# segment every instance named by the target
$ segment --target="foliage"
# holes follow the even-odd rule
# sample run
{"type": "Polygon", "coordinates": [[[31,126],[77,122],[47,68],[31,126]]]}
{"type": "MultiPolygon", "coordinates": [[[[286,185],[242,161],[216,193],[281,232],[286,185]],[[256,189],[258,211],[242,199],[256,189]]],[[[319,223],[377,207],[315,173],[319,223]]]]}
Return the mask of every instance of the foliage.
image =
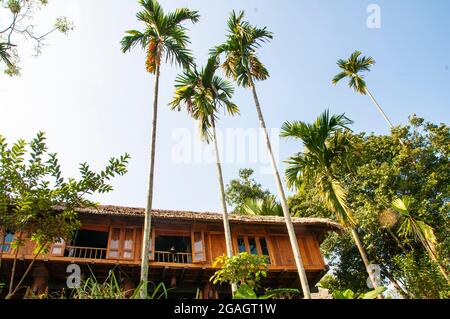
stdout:
{"type": "Polygon", "coordinates": [[[164,298],[167,299],[168,295],[168,291],[163,282],[157,285],[152,282],[145,283],[141,282],[138,287],[131,291],[124,291],[121,286],[119,281],[113,271],[110,271],[108,276],[104,282],[99,282],[94,275],[81,282],[80,287],[74,289],[69,298],[72,299],[141,299],[140,294],[142,286],[151,286],[152,288],[146,296],[146,299],[160,299],[164,298]]]}
{"type": "Polygon", "coordinates": [[[189,42],[189,39],[186,33],[186,28],[181,24],[186,21],[196,23],[199,19],[199,15],[197,11],[192,11],[186,8],[178,8],[175,12],[165,13],[163,9],[156,0],[139,0],[142,11],[138,12],[136,16],[139,20],[145,24],[145,28],[143,32],[136,30],[131,30],[127,31],[121,42],[122,50],[124,53],[139,45],[147,52],[146,69],[149,73],[156,74],[162,60],[180,65],[184,68],[190,68],[193,64],[193,59],[191,53],[186,47],[189,42]]]}
{"type": "Polygon", "coordinates": [[[289,187],[296,189],[303,189],[308,185],[312,185],[317,189],[317,193],[326,207],[336,215],[336,219],[344,226],[350,226],[355,224],[351,211],[348,206],[347,199],[347,191],[337,177],[333,171],[338,167],[350,167],[348,159],[349,154],[352,150],[352,145],[347,133],[344,129],[353,122],[343,115],[330,115],[328,110],[320,115],[313,124],[309,124],[301,121],[287,122],[284,123],[281,130],[281,136],[299,139],[303,142],[304,148],[303,152],[297,154],[291,157],[287,162],[289,165],[286,171],[286,179],[289,187]]]}
{"type": "Polygon", "coordinates": [[[352,290],[348,289],[344,291],[335,290],[332,294],[333,298],[336,299],[377,299],[377,297],[381,296],[383,292],[388,288],[385,287],[377,287],[377,288],[373,290],[366,293],[360,294],[354,293],[352,290]]]}
{"type": "Polygon", "coordinates": [[[73,23],[66,17],[58,17],[53,26],[47,31],[41,34],[35,34],[35,28],[34,21],[36,14],[49,2],[46,0],[0,0],[0,14],[2,18],[6,17],[6,19],[0,20],[0,68],[7,67],[3,70],[8,75],[13,76],[20,75],[20,55],[19,48],[20,40],[31,40],[35,45],[35,54],[39,56],[48,36],[56,31],[66,34],[74,28],[73,23]]]}
{"type": "Polygon", "coordinates": [[[253,300],[257,299],[261,300],[272,299],[283,299],[287,297],[290,298],[294,295],[299,295],[300,291],[297,289],[275,289],[266,291],[263,295],[259,296],[258,297],[256,293],[253,288],[246,284],[241,284],[238,289],[233,296],[233,299],[253,299],[253,300]]]}
{"type": "Polygon", "coordinates": [[[214,261],[213,266],[214,268],[221,267],[210,279],[214,284],[221,283],[235,284],[239,286],[245,284],[254,289],[259,286],[259,283],[261,279],[267,276],[268,266],[268,258],[264,256],[255,255],[244,252],[237,255],[230,257],[223,255],[219,257],[214,261]]]}
{"type": "Polygon", "coordinates": [[[216,74],[218,66],[217,62],[215,58],[209,58],[207,65],[199,71],[194,67],[188,70],[185,70],[183,74],[177,77],[176,82],[176,90],[174,98],[170,105],[171,109],[180,111],[183,105],[188,113],[188,114],[198,121],[201,137],[204,140],[209,143],[213,138],[214,132],[211,132],[215,126],[215,122],[218,118],[219,107],[223,107],[227,114],[234,115],[239,113],[238,106],[230,100],[234,93],[234,89],[231,83],[223,79],[216,74]]]}
{"type": "Polygon", "coordinates": [[[414,252],[409,252],[405,255],[399,255],[395,256],[392,262],[397,267],[403,271],[405,288],[412,297],[430,299],[450,299],[450,287],[448,283],[442,276],[436,263],[432,262],[426,253],[414,252]]]}
{"type": "Polygon", "coordinates": [[[256,292],[257,290],[261,290],[260,281],[267,276],[268,266],[268,257],[250,254],[246,252],[244,252],[230,258],[225,255],[218,257],[214,262],[213,267],[222,267],[209,279],[215,284],[221,283],[236,284],[238,287],[237,291],[233,294],[233,299],[264,299],[287,298],[300,294],[299,289],[274,289],[266,290],[262,295],[258,296],[256,292]]]}
{"type": "MultiPolygon", "coordinates": [[[[431,259],[432,260],[439,263],[439,257],[436,248],[437,240],[434,233],[434,229],[423,220],[422,220],[413,213],[414,199],[410,196],[404,196],[401,198],[394,199],[391,206],[403,217],[403,221],[397,230],[400,237],[407,240],[412,239],[422,244],[428,253],[431,259]]],[[[449,279],[444,269],[442,271],[444,278],[449,279]]]]}
{"type": "Polygon", "coordinates": [[[111,158],[105,169],[98,173],[92,171],[87,163],[82,163],[79,170],[81,178],[63,178],[57,154],[48,152],[45,135],[42,131],[28,143],[21,139],[11,146],[7,144],[5,138],[0,135],[0,223],[3,228],[20,234],[13,244],[14,248],[24,244],[23,234],[29,237],[36,245],[36,256],[47,251],[51,244],[61,239],[68,239],[79,226],[79,222],[76,211],[76,207],[94,207],[97,205],[85,197],[97,193],[102,194],[112,191],[111,179],[118,175],[122,177],[127,171],[126,166],[130,157],[128,153],[118,158],[111,158]]]}
{"type": "Polygon", "coordinates": [[[354,51],[348,60],[344,60],[340,59],[337,63],[339,67],[342,71],[333,78],[332,83],[335,85],[343,79],[348,77],[349,81],[348,85],[355,91],[365,96],[367,87],[364,78],[360,73],[365,71],[370,73],[370,67],[375,64],[375,60],[371,57],[361,57],[362,52],[358,51],[354,51]]]}
{"type": "Polygon", "coordinates": [[[247,198],[238,214],[244,215],[265,216],[283,216],[282,206],[276,200],[275,196],[269,196],[263,199],[257,199],[247,198]]]}
{"type": "Polygon", "coordinates": [[[234,213],[242,213],[244,205],[247,199],[258,200],[263,200],[271,196],[269,190],[263,190],[261,184],[257,183],[252,176],[254,172],[252,169],[240,169],[239,172],[239,178],[231,180],[226,187],[226,197],[228,205],[232,206],[234,213]]]}
{"type": "Polygon", "coordinates": [[[269,73],[257,56],[257,49],[263,44],[272,39],[272,33],[265,28],[260,28],[253,26],[247,21],[244,20],[244,12],[242,11],[237,14],[232,10],[228,23],[228,33],[225,43],[214,48],[211,52],[212,56],[217,57],[225,53],[225,60],[222,65],[227,77],[235,80],[239,86],[250,87],[254,79],[259,80],[265,80],[269,77],[269,73]]]}
{"type": "MultiPolygon", "coordinates": [[[[391,204],[395,199],[411,195],[414,199],[413,212],[416,219],[424,221],[433,229],[436,240],[436,251],[443,265],[449,265],[450,241],[448,236],[449,224],[449,169],[450,131],[446,124],[433,124],[415,116],[411,116],[409,125],[395,129],[387,136],[348,133],[355,147],[349,159],[352,169],[336,166],[334,172],[348,191],[347,201],[362,234],[363,241],[369,244],[366,248],[372,262],[380,265],[383,282],[393,283],[392,279],[405,291],[400,293],[406,298],[441,298],[448,295],[450,290],[448,284],[440,273],[438,264],[430,259],[423,245],[409,236],[403,237],[397,234],[406,217],[391,209],[391,204]]],[[[325,240],[321,247],[333,270],[336,279],[331,290],[344,290],[349,288],[358,293],[365,292],[367,275],[349,236],[332,235],[325,240]]],[[[295,201],[296,195],[291,200],[291,210],[299,216],[304,212],[311,216],[320,198],[314,185],[306,185],[299,199],[307,198],[306,202],[295,201]],[[310,205],[310,209],[305,209],[305,205],[310,205]]],[[[325,212],[319,209],[318,216],[323,217],[325,212]]]]}
{"type": "Polygon", "coordinates": [[[81,206],[95,206],[95,204],[84,197],[95,193],[107,193],[113,190],[110,180],[117,175],[123,176],[127,171],[126,166],[130,157],[127,153],[119,158],[111,158],[105,169],[98,173],[93,172],[87,163],[81,163],[80,168],[81,179],[63,178],[57,154],[48,152],[45,135],[41,132],[29,143],[19,140],[9,148],[4,137],[0,136],[0,216],[1,224],[14,231],[26,231],[38,245],[44,245],[56,241],[60,238],[68,238],[73,231],[78,227],[78,223],[75,212],[75,208],[81,206]]]}

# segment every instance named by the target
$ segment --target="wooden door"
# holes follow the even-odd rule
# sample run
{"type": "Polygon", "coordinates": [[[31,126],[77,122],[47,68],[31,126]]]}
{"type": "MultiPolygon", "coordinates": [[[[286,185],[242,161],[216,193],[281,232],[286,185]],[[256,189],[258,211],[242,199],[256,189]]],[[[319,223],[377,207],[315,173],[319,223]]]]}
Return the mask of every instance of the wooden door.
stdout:
{"type": "Polygon", "coordinates": [[[225,254],[226,256],[226,245],[225,238],[224,234],[210,234],[210,242],[211,260],[211,264],[214,263],[214,262],[216,258],[225,254]]]}

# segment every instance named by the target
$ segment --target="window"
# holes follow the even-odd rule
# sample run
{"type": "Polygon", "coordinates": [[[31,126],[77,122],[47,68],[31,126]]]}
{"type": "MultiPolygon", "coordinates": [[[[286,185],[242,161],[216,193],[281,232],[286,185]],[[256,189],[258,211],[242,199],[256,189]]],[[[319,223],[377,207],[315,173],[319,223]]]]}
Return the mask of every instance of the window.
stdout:
{"type": "Polygon", "coordinates": [[[119,258],[120,256],[119,250],[120,246],[119,247],[120,239],[120,235],[121,231],[120,228],[112,228],[112,230],[110,236],[109,246],[108,257],[111,258],[119,258]]]}
{"type": "MultiPolygon", "coordinates": [[[[182,233],[172,232],[158,232],[155,238],[155,256],[154,260],[157,262],[172,263],[183,263],[187,264],[193,262],[193,255],[192,250],[194,249],[194,245],[193,241],[194,233],[188,232],[182,233]]],[[[199,247],[200,241],[197,242],[197,247],[199,247]]],[[[203,260],[197,260],[198,263],[203,260]]]]}
{"type": "Polygon", "coordinates": [[[206,260],[204,242],[204,236],[203,232],[193,232],[192,238],[193,248],[193,262],[202,262],[206,260]]]}
{"type": "Polygon", "coordinates": [[[259,242],[261,250],[261,254],[268,257],[269,258],[268,261],[270,265],[270,257],[267,242],[265,238],[264,237],[260,237],[259,240],[259,242]]]}
{"type": "Polygon", "coordinates": [[[249,253],[254,255],[258,255],[258,250],[256,245],[256,241],[254,237],[248,237],[249,251],[249,253]]]}
{"type": "Polygon", "coordinates": [[[108,258],[119,259],[134,259],[135,252],[136,234],[136,229],[129,227],[123,228],[112,228],[110,232],[109,243],[107,253],[108,258]]]}
{"type": "Polygon", "coordinates": [[[134,229],[127,228],[126,230],[125,228],[125,234],[123,244],[123,258],[127,259],[131,259],[135,256],[133,256],[134,248],[134,240],[135,234],[134,229]]]}
{"type": "Polygon", "coordinates": [[[246,248],[245,241],[243,237],[239,237],[237,238],[238,246],[239,253],[246,252],[246,248]]]}
{"type": "Polygon", "coordinates": [[[258,240],[260,240],[260,245],[262,254],[268,256],[269,256],[269,253],[266,239],[263,237],[262,237],[258,240]]]}
{"type": "MultiPolygon", "coordinates": [[[[270,256],[269,250],[266,238],[263,236],[247,236],[243,235],[241,236],[237,236],[237,248],[240,253],[245,252],[256,255],[264,255],[270,258],[270,256]]],[[[270,260],[269,258],[269,264],[270,260]]]]}
{"type": "Polygon", "coordinates": [[[2,248],[3,253],[10,253],[12,249],[11,250],[11,245],[14,240],[14,233],[10,231],[8,231],[7,230],[6,235],[4,238],[4,243],[2,248]]]}
{"type": "Polygon", "coordinates": [[[65,243],[64,239],[60,238],[62,239],[60,239],[52,245],[51,251],[51,255],[54,256],[63,256],[64,254],[65,247],[65,243]]]}

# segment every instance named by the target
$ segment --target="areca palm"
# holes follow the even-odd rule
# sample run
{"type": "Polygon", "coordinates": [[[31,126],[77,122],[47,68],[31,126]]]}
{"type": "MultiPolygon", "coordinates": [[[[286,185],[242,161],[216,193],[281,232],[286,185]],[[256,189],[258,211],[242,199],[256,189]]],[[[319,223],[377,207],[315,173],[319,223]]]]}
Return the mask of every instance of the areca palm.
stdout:
{"type": "MultiPolygon", "coordinates": [[[[183,106],[193,118],[198,121],[201,138],[208,143],[213,142],[216,158],[216,164],[219,183],[226,245],[228,258],[233,256],[231,234],[225,197],[225,191],[221,164],[216,132],[216,121],[218,118],[217,114],[222,107],[228,115],[234,115],[238,113],[238,107],[231,100],[234,90],[233,86],[227,81],[216,75],[218,65],[216,59],[213,57],[208,60],[207,65],[199,71],[195,68],[186,71],[176,79],[176,90],[174,100],[170,103],[171,109],[180,111],[183,106]]],[[[233,285],[233,292],[237,289],[233,285]]]]}
{"type": "Polygon", "coordinates": [[[345,132],[351,121],[343,115],[330,115],[328,111],[324,111],[314,123],[310,124],[299,121],[284,123],[281,130],[281,136],[299,139],[304,143],[304,151],[292,157],[287,161],[289,165],[286,171],[288,186],[295,189],[307,184],[314,185],[325,206],[334,213],[338,221],[349,230],[359,251],[373,286],[377,288],[377,283],[372,273],[369,269],[369,261],[365,250],[356,229],[357,225],[347,201],[347,191],[334,173],[334,167],[350,167],[348,155],[352,145],[345,132]]]}
{"type": "Polygon", "coordinates": [[[332,83],[335,85],[345,78],[349,79],[348,85],[356,92],[364,95],[368,94],[378,110],[384,118],[388,124],[391,129],[394,127],[392,123],[381,107],[375,99],[367,87],[366,82],[363,75],[360,74],[363,72],[370,72],[370,68],[375,64],[375,60],[371,57],[361,56],[362,52],[358,51],[354,51],[351,55],[346,61],[342,59],[338,60],[337,64],[342,71],[333,78],[332,83]]]}
{"type": "Polygon", "coordinates": [[[239,214],[243,215],[266,216],[283,216],[282,206],[277,202],[275,196],[270,196],[263,199],[254,199],[250,198],[245,201],[239,214]]]}
{"type": "Polygon", "coordinates": [[[265,43],[271,40],[273,36],[272,33],[265,28],[260,28],[253,26],[247,21],[244,20],[244,11],[237,14],[233,11],[228,21],[228,32],[226,42],[218,46],[212,50],[211,54],[214,56],[226,55],[222,66],[227,77],[231,77],[236,81],[238,85],[252,90],[254,100],[260,125],[262,129],[269,156],[272,166],[277,188],[283,211],[291,244],[303,291],[304,297],[308,299],[311,297],[306,275],[295,232],[289,211],[286,198],[281,179],[275,159],[264,118],[256,90],[255,81],[266,80],[269,76],[269,72],[257,56],[257,50],[265,43]]]}
{"type": "MultiPolygon", "coordinates": [[[[148,182],[143,240],[141,267],[141,282],[148,282],[148,274],[149,246],[151,228],[151,217],[153,194],[153,186],[155,159],[157,116],[160,70],[161,63],[164,61],[173,64],[177,64],[187,69],[193,65],[193,59],[189,50],[186,48],[189,41],[185,28],[182,23],[188,21],[195,23],[199,20],[199,15],[197,11],[192,11],[186,8],[177,9],[175,12],[165,13],[163,9],[156,0],[138,0],[142,10],[135,15],[139,21],[144,23],[145,27],[143,31],[133,30],[127,31],[121,42],[123,53],[127,52],[138,45],[147,52],[146,61],[146,70],[151,74],[155,75],[152,127],[151,140],[150,159],[148,177],[148,182]]],[[[141,292],[141,297],[145,297],[147,291],[143,284],[141,292]]]]}
{"type": "Polygon", "coordinates": [[[436,248],[437,240],[435,236],[433,228],[423,220],[413,214],[412,210],[413,200],[411,196],[402,196],[404,197],[395,199],[392,203],[392,208],[398,212],[404,218],[398,230],[399,236],[407,239],[409,238],[420,242],[427,252],[431,260],[437,263],[442,274],[447,281],[449,280],[445,267],[440,262],[436,248]]]}

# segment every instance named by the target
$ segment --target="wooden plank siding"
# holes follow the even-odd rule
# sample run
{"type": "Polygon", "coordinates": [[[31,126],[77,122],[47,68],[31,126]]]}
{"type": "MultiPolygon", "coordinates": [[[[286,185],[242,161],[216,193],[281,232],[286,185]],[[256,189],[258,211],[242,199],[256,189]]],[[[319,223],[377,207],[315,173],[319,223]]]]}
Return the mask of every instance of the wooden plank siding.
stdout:
{"type": "MultiPolygon", "coordinates": [[[[135,218],[116,217],[112,218],[96,216],[82,218],[82,229],[105,232],[109,232],[108,245],[105,258],[92,258],[92,252],[88,253],[86,258],[64,257],[64,250],[69,243],[65,243],[61,254],[52,254],[53,248],[60,244],[54,244],[50,249],[49,253],[38,258],[46,261],[91,263],[102,264],[120,264],[134,266],[140,266],[142,239],[142,220],[135,218]],[[111,237],[114,228],[121,232],[118,248],[111,249],[111,237]],[[132,254],[126,258],[124,244],[125,236],[133,240],[132,250],[128,249],[127,252],[132,254]],[[109,257],[112,250],[118,250],[118,257],[109,257]]],[[[157,220],[153,222],[152,244],[154,253],[155,237],[159,235],[192,237],[194,232],[202,233],[204,252],[204,261],[186,263],[182,264],[169,262],[162,263],[154,260],[150,260],[150,265],[161,266],[199,268],[212,268],[213,261],[220,255],[226,254],[225,238],[220,223],[200,223],[185,221],[168,221],[157,220]]],[[[269,253],[270,263],[269,269],[276,270],[295,270],[296,268],[289,239],[284,228],[280,227],[260,225],[232,225],[232,237],[234,254],[238,252],[237,237],[244,236],[248,251],[249,238],[255,239],[257,251],[260,255],[263,249],[260,239],[265,239],[269,253]]],[[[306,270],[315,271],[324,270],[326,266],[320,251],[318,239],[314,232],[297,229],[299,246],[306,270]]],[[[34,243],[27,241],[25,246],[21,248],[18,255],[20,259],[29,259],[33,258],[34,243]]],[[[4,254],[5,259],[12,259],[15,252],[12,250],[4,254]]]]}

